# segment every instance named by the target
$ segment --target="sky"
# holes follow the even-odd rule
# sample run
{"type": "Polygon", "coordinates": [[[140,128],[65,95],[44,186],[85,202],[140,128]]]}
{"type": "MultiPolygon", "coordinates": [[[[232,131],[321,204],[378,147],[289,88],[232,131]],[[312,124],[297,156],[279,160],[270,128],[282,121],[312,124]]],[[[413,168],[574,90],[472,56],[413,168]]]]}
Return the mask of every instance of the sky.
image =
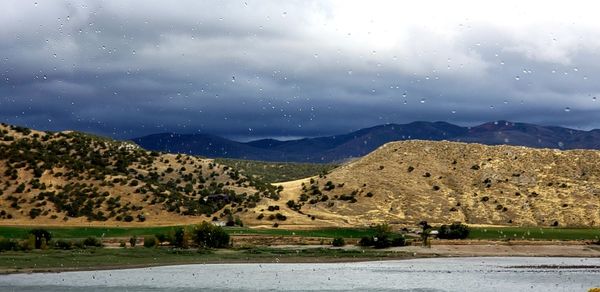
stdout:
{"type": "Polygon", "coordinates": [[[337,134],[385,123],[406,123],[414,121],[441,121],[470,126],[497,119],[585,129],[600,128],[600,52],[600,23],[594,1],[267,1],[41,1],[6,0],[0,3],[0,122],[47,130],[79,130],[123,139],[164,132],[216,134],[240,140],[274,137],[282,139],[337,134]]]}

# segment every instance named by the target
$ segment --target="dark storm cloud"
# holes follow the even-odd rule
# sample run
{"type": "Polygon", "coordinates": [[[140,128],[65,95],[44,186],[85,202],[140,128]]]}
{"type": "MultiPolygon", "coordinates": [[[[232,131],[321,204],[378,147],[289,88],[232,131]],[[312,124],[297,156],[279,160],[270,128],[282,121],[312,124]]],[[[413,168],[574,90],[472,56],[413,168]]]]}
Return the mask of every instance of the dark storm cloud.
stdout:
{"type": "Polygon", "coordinates": [[[545,17],[507,26],[502,21],[466,20],[460,14],[438,22],[422,7],[403,7],[401,21],[393,12],[399,4],[379,2],[365,9],[360,2],[254,1],[187,1],[170,4],[160,1],[87,1],[83,3],[66,1],[6,1],[0,4],[4,15],[0,20],[0,121],[51,130],[76,129],[123,138],[159,132],[207,132],[241,138],[275,136],[311,136],[338,133],[384,123],[400,123],[418,120],[442,120],[467,125],[501,119],[585,128],[599,127],[600,104],[593,99],[600,91],[597,75],[600,71],[597,36],[600,27],[589,23],[578,23],[567,14],[564,21],[574,23],[545,26],[545,17]],[[424,24],[417,19],[420,12],[434,21],[424,24]]]}

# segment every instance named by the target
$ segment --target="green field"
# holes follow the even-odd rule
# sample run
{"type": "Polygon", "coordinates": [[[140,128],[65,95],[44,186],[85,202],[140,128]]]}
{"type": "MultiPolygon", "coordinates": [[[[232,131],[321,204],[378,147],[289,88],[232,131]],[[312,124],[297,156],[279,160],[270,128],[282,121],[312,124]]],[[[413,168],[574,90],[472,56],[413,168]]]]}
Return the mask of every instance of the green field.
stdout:
{"type": "MultiPolygon", "coordinates": [[[[125,227],[43,227],[50,232],[55,239],[62,238],[68,239],[71,238],[85,238],[90,236],[99,237],[125,237],[134,236],[153,235],[161,233],[165,234],[176,228],[176,226],[168,226],[164,227],[133,227],[129,228],[125,227]]],[[[359,238],[363,236],[368,236],[373,234],[372,230],[366,229],[334,228],[326,229],[304,230],[266,229],[256,229],[233,227],[224,229],[232,235],[256,234],[286,236],[325,237],[332,238],[336,237],[355,238],[359,238]]],[[[29,231],[36,227],[24,227],[0,226],[0,237],[15,239],[26,238],[29,231]]]]}
{"type": "Polygon", "coordinates": [[[241,171],[246,175],[256,177],[267,183],[272,183],[288,181],[300,179],[318,175],[325,172],[329,172],[339,165],[333,164],[301,163],[267,162],[247,160],[227,159],[215,159],[216,163],[227,165],[241,171]]]}
{"type": "MultiPolygon", "coordinates": [[[[600,229],[596,228],[550,228],[520,227],[473,227],[468,239],[503,240],[511,239],[528,240],[600,240],[600,229]]],[[[89,236],[102,237],[123,237],[153,235],[161,233],[166,234],[178,226],[166,226],[164,227],[50,227],[44,228],[52,233],[53,238],[85,238],[89,236]]],[[[231,235],[255,234],[260,235],[317,237],[333,238],[337,237],[352,238],[360,238],[364,236],[371,236],[375,233],[371,229],[351,228],[332,228],[308,230],[262,229],[255,229],[235,227],[229,227],[224,229],[231,235]]],[[[16,239],[26,238],[28,231],[35,227],[26,227],[0,226],[0,237],[16,239]]]]}
{"type": "Polygon", "coordinates": [[[468,239],[509,240],[507,239],[522,240],[600,240],[600,228],[556,228],[522,227],[475,227],[477,228],[472,228],[468,239]]]}

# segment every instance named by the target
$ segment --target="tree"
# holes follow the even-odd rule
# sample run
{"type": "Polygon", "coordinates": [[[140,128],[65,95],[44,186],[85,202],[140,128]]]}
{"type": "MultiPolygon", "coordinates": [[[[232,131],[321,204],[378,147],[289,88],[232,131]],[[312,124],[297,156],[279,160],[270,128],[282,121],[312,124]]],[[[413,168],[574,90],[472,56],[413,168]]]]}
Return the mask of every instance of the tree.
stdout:
{"type": "Polygon", "coordinates": [[[229,242],[230,238],[229,234],[221,227],[217,226],[207,222],[204,222],[194,227],[193,236],[194,241],[197,245],[202,247],[217,248],[223,248],[229,246],[229,242]]]}
{"type": "Polygon", "coordinates": [[[35,244],[35,248],[39,250],[42,246],[43,241],[44,242],[46,243],[50,241],[52,237],[51,233],[48,231],[44,229],[34,229],[28,232],[34,236],[35,244]]]}
{"type": "Polygon", "coordinates": [[[419,226],[421,226],[422,230],[421,234],[422,244],[424,247],[430,247],[430,245],[429,238],[432,227],[433,226],[429,225],[427,221],[421,221],[419,224],[419,226]]]}
{"type": "Polygon", "coordinates": [[[345,245],[345,241],[344,238],[340,237],[336,237],[338,238],[334,238],[332,242],[332,246],[337,247],[341,247],[345,245]]]}
{"type": "Polygon", "coordinates": [[[390,226],[387,224],[378,224],[373,228],[375,232],[375,234],[373,238],[373,244],[375,248],[386,248],[391,246],[391,240],[392,234],[390,226]]]}
{"type": "Polygon", "coordinates": [[[131,247],[135,247],[136,245],[137,240],[137,236],[133,235],[135,236],[132,236],[129,240],[130,245],[131,247]]]}
{"type": "Polygon", "coordinates": [[[183,248],[187,248],[188,246],[188,237],[184,228],[181,227],[176,229],[173,235],[173,239],[172,244],[176,247],[183,248]]]}
{"type": "Polygon", "coordinates": [[[156,247],[158,243],[157,241],[158,241],[156,237],[154,236],[145,236],[144,239],[144,244],[143,242],[144,247],[149,248],[156,247]]]}
{"type": "Polygon", "coordinates": [[[467,238],[470,232],[470,230],[468,226],[464,224],[457,222],[450,225],[451,226],[446,225],[442,225],[439,229],[438,238],[445,239],[463,239],[467,238]]]}

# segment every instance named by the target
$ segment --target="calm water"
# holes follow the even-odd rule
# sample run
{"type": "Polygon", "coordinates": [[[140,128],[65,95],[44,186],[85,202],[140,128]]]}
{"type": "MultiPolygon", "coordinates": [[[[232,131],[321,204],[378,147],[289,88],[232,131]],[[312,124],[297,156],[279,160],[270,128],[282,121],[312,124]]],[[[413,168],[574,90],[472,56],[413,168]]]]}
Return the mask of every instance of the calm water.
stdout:
{"type": "Polygon", "coordinates": [[[225,264],[172,266],[136,269],[57,273],[5,275],[0,277],[0,291],[196,291],[251,290],[277,290],[300,291],[308,290],[403,291],[586,291],[591,287],[600,287],[600,270],[592,266],[600,266],[600,259],[578,258],[513,258],[491,257],[485,258],[417,259],[413,260],[351,263],[313,264],[225,264]],[[525,266],[551,265],[561,265],[572,266],[559,269],[545,267],[514,267],[525,266]]]}

